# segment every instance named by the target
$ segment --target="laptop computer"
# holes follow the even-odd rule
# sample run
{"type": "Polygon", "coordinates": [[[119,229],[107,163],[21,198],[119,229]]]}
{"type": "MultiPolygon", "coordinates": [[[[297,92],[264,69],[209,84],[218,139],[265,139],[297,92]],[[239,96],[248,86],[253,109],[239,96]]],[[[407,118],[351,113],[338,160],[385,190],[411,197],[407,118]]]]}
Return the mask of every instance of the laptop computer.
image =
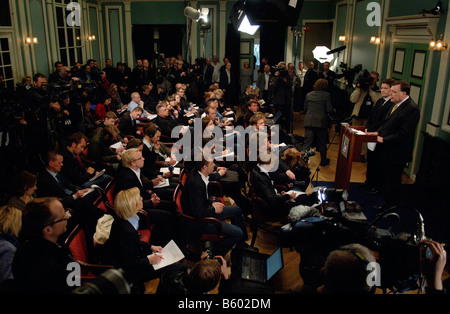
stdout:
{"type": "Polygon", "coordinates": [[[265,283],[271,279],[277,272],[283,268],[284,264],[283,262],[282,249],[278,248],[275,252],[268,256],[264,254],[254,254],[244,255],[242,258],[242,267],[241,278],[247,280],[255,281],[256,282],[265,283]]]}
{"type": "Polygon", "coordinates": [[[282,113],[281,111],[278,111],[275,116],[271,119],[267,119],[266,121],[267,125],[271,125],[276,124],[280,117],[281,117],[282,113]]]}

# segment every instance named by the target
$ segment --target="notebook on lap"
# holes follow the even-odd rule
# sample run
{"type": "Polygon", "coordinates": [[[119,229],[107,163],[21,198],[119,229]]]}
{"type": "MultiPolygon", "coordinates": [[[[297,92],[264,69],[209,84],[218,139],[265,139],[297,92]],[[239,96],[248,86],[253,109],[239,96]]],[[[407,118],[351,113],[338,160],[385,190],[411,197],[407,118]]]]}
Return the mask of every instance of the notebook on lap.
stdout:
{"type": "Polygon", "coordinates": [[[269,256],[261,254],[255,255],[244,255],[242,258],[242,269],[241,278],[246,280],[257,281],[255,282],[265,283],[273,277],[277,272],[283,268],[284,264],[283,265],[282,249],[278,248],[274,253],[269,256]]]}

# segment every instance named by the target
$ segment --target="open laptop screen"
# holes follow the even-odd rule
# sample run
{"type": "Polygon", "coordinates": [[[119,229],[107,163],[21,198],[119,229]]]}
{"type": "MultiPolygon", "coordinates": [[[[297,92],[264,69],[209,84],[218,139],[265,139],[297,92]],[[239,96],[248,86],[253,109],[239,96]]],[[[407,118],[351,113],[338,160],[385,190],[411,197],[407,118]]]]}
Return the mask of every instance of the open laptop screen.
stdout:
{"type": "Polygon", "coordinates": [[[281,248],[278,248],[267,260],[266,265],[267,263],[267,280],[268,280],[280,270],[283,266],[283,261],[282,252],[281,248]]]}

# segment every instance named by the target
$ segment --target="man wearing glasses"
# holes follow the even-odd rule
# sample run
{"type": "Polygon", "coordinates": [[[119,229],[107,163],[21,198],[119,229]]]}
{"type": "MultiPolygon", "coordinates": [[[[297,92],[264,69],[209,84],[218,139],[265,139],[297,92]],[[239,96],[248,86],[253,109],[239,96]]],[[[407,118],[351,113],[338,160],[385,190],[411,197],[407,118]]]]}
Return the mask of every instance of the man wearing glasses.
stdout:
{"type": "Polygon", "coordinates": [[[73,262],[68,249],[60,243],[60,238],[66,231],[67,225],[67,221],[70,217],[70,213],[64,209],[62,203],[55,198],[37,198],[28,203],[24,209],[22,223],[22,231],[24,240],[18,249],[14,258],[12,267],[17,293],[61,294],[72,293],[72,288],[68,286],[66,281],[70,271],[66,270],[68,263],[73,262]]]}
{"type": "Polygon", "coordinates": [[[412,160],[412,156],[414,144],[415,131],[420,118],[420,111],[418,105],[409,97],[410,89],[410,84],[405,81],[397,81],[392,83],[390,95],[393,104],[392,108],[387,114],[384,120],[378,130],[372,134],[377,135],[376,153],[379,154],[382,167],[381,175],[382,185],[384,188],[383,194],[386,202],[385,207],[388,208],[398,203],[398,198],[401,187],[403,170],[408,162],[412,160]]]}

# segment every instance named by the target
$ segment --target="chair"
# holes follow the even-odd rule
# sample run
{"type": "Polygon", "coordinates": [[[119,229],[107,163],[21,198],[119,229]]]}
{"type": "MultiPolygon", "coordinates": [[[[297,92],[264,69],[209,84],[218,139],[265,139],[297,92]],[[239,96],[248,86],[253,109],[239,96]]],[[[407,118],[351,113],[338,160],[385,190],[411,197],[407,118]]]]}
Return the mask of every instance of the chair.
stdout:
{"type": "MultiPolygon", "coordinates": [[[[111,216],[115,216],[114,205],[114,191],[116,180],[112,179],[105,188],[102,194],[97,199],[94,203],[94,206],[104,211],[111,216]]],[[[140,222],[138,232],[141,237],[141,241],[149,243],[151,237],[151,233],[154,227],[151,223],[149,218],[148,213],[142,210],[137,214],[140,218],[140,222]]]]}
{"type": "Polygon", "coordinates": [[[221,221],[213,217],[197,218],[186,214],[183,210],[181,203],[181,199],[183,188],[182,184],[178,184],[174,192],[174,201],[176,205],[178,213],[182,219],[184,231],[186,235],[187,242],[196,242],[196,236],[193,236],[193,234],[197,233],[199,237],[198,238],[199,241],[205,241],[220,242],[224,238],[222,230],[222,226],[221,221]],[[198,227],[203,224],[215,224],[217,231],[214,233],[207,233],[203,234],[198,232],[198,227]],[[188,238],[190,235],[192,239],[188,238]]]}
{"type": "Polygon", "coordinates": [[[251,205],[252,211],[250,226],[251,226],[252,234],[251,246],[254,246],[257,238],[258,229],[262,229],[268,232],[274,232],[263,226],[263,224],[268,223],[279,222],[284,225],[290,221],[286,215],[276,215],[264,213],[261,208],[267,208],[267,202],[256,194],[253,189],[250,180],[250,173],[248,173],[248,183],[249,189],[248,193],[251,205]]]}
{"type": "Polygon", "coordinates": [[[83,228],[78,224],[72,231],[69,235],[65,241],[66,246],[68,247],[74,259],[81,267],[81,281],[86,282],[95,278],[105,271],[114,267],[110,265],[93,264],[90,260],[89,255],[90,251],[85,232],[83,228]]]}

